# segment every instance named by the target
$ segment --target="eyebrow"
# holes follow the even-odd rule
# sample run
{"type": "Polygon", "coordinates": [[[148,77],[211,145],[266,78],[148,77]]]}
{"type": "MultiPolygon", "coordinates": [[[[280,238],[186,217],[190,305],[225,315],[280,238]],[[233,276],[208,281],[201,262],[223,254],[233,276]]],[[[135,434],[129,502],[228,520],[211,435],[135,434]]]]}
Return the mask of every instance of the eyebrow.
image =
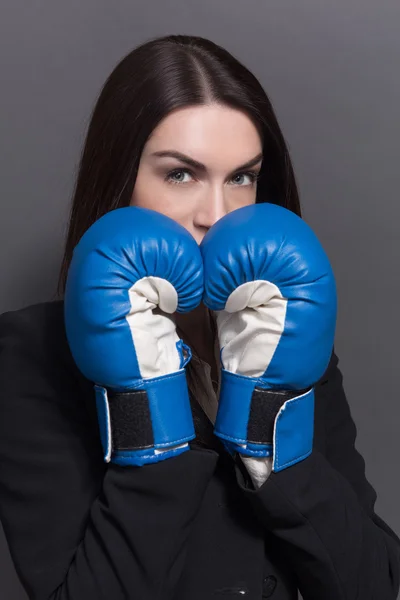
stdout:
{"type": "MultiPolygon", "coordinates": [[[[163,157],[172,157],[178,159],[178,160],[187,164],[200,171],[206,172],[207,170],[205,165],[182,153],[177,151],[171,150],[165,150],[152,153],[152,156],[163,157]]],[[[234,172],[252,167],[256,165],[263,157],[263,153],[262,152],[244,164],[236,168],[234,172]]]]}

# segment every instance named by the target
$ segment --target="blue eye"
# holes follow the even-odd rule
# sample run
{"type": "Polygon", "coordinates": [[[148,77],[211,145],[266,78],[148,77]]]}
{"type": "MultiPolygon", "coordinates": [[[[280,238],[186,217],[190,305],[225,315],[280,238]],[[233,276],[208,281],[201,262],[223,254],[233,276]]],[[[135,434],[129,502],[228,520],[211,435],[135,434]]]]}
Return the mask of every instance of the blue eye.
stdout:
{"type": "Polygon", "coordinates": [[[177,184],[181,184],[186,183],[188,182],[177,181],[171,178],[177,174],[184,173],[188,173],[192,175],[191,171],[188,169],[176,169],[171,171],[166,175],[165,179],[168,183],[177,184]]]}
{"type": "MultiPolygon", "coordinates": [[[[246,171],[248,172],[239,173],[234,176],[234,178],[238,177],[247,176],[250,178],[251,184],[249,185],[254,185],[254,184],[259,178],[259,174],[253,171],[246,171]]],[[[241,186],[239,187],[243,187],[245,186],[241,186]]]]}

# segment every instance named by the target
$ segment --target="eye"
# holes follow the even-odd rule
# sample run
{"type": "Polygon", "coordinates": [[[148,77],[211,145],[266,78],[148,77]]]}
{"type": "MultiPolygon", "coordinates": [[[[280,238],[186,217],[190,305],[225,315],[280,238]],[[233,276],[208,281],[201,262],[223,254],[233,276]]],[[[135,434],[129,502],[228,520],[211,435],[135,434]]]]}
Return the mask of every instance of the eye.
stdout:
{"type": "Polygon", "coordinates": [[[249,184],[245,184],[244,186],[239,184],[239,187],[245,187],[249,185],[252,186],[259,180],[260,176],[260,174],[254,171],[246,171],[248,172],[238,173],[232,178],[235,179],[240,178],[244,176],[245,176],[249,177],[250,181],[250,183],[249,184]]]}
{"type": "Polygon", "coordinates": [[[182,169],[175,169],[166,174],[165,180],[169,183],[176,184],[180,184],[189,183],[186,181],[178,181],[174,179],[175,175],[178,175],[184,173],[192,175],[191,171],[188,169],[184,169],[180,168],[182,169]]]}
{"type": "MultiPolygon", "coordinates": [[[[165,180],[167,183],[184,185],[190,181],[176,180],[175,176],[186,174],[193,176],[193,173],[189,169],[183,168],[175,169],[167,173],[165,180]]],[[[246,172],[238,173],[233,176],[232,180],[237,180],[237,178],[246,177],[247,175],[251,182],[243,185],[235,183],[233,184],[239,187],[243,187],[252,186],[258,181],[260,177],[260,173],[253,171],[248,171],[246,172]]]]}

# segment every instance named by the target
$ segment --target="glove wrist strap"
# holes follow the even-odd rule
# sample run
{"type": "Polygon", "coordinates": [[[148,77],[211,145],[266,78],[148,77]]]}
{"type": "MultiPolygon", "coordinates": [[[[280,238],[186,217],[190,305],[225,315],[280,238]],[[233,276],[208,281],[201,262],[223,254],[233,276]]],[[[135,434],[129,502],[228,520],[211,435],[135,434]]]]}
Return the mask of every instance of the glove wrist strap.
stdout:
{"type": "Polygon", "coordinates": [[[185,369],[156,379],[144,380],[141,389],[121,391],[108,389],[95,384],[96,404],[101,440],[105,462],[115,462],[119,464],[143,464],[147,462],[156,462],[156,457],[169,449],[182,445],[195,438],[194,426],[187,386],[185,369]]]}
{"type": "Polygon", "coordinates": [[[280,390],[260,387],[264,384],[259,378],[252,378],[222,370],[219,403],[214,433],[223,440],[235,451],[247,456],[260,457],[273,456],[273,470],[278,471],[301,460],[312,452],[313,441],[314,403],[314,387],[298,390],[280,390]]]}

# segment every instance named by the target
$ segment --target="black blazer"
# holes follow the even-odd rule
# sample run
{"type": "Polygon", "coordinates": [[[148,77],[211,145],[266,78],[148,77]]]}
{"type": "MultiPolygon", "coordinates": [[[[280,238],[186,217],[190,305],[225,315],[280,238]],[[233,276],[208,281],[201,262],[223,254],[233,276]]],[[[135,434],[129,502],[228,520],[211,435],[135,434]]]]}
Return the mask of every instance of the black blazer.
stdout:
{"type": "Polygon", "coordinates": [[[224,600],[297,599],[298,588],[305,600],[395,600],[399,588],[400,539],[373,510],[377,495],[365,476],[365,462],[355,447],[356,430],[343,389],[337,357],[334,352],[328,369],[316,386],[314,450],[308,458],[278,473],[272,473],[260,489],[255,490],[239,457],[235,462],[217,441],[214,448],[203,448],[194,440],[188,453],[145,467],[123,467],[103,462],[92,383],[82,376],[75,365],[66,342],[62,301],[39,304],[0,315],[0,516],[16,572],[31,600],[224,600]]]}

